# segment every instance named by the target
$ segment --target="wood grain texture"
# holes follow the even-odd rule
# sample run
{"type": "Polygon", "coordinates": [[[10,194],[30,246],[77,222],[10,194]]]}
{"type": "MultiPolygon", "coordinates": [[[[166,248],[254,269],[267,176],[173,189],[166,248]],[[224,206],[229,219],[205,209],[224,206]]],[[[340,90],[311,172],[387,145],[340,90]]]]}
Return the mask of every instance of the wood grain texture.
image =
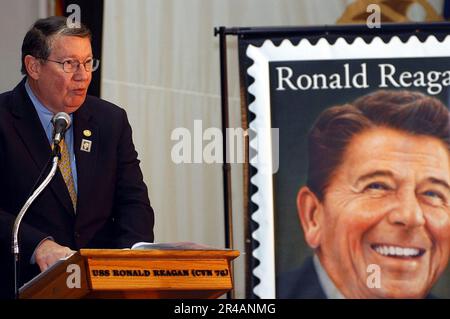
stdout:
{"type": "Polygon", "coordinates": [[[226,250],[143,250],[83,249],[43,274],[42,274],[21,290],[20,295],[21,299],[38,298],[62,299],[69,298],[196,298],[217,298],[232,289],[231,261],[239,255],[239,251],[226,250]],[[74,264],[79,265],[81,272],[81,288],[68,288],[67,279],[70,274],[67,270],[69,266],[74,264]]]}
{"type": "Polygon", "coordinates": [[[91,289],[87,279],[85,259],[78,252],[71,257],[48,270],[48,272],[42,274],[34,279],[35,281],[27,287],[22,287],[19,292],[19,299],[77,299],[82,298],[89,293],[91,289]],[[67,271],[69,265],[74,264],[79,266],[81,271],[80,274],[81,287],[70,289],[67,285],[67,279],[70,274],[67,271]]]}

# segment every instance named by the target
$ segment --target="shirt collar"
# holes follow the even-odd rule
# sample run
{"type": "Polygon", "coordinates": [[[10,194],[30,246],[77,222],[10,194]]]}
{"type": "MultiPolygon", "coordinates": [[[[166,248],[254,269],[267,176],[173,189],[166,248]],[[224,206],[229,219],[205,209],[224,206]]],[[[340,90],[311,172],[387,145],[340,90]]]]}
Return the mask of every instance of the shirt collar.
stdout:
{"type": "Polygon", "coordinates": [[[323,267],[317,255],[314,255],[313,260],[314,267],[318,276],[320,285],[324,291],[327,298],[330,299],[345,299],[344,295],[340,292],[331,279],[324,268],[323,267]]]}

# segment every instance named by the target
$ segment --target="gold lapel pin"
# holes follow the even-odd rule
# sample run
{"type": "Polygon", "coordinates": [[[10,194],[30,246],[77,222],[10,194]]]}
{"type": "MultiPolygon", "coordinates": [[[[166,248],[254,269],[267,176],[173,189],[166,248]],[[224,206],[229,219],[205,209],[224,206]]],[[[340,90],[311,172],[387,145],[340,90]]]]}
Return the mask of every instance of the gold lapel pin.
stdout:
{"type": "Polygon", "coordinates": [[[86,137],[90,137],[92,134],[93,133],[89,130],[87,129],[83,131],[83,135],[86,137]]]}

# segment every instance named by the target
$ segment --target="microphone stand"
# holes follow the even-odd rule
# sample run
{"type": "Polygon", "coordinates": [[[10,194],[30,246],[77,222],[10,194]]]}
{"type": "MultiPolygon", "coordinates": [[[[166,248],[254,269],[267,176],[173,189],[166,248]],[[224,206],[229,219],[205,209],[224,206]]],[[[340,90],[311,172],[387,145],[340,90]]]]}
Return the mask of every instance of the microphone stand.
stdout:
{"type": "Polygon", "coordinates": [[[39,195],[47,186],[50,182],[54,176],[58,167],[58,162],[61,156],[60,152],[60,148],[59,144],[54,144],[52,155],[52,166],[50,171],[48,175],[38,188],[32,194],[25,203],[16,218],[14,223],[12,235],[12,250],[14,262],[14,273],[15,295],[16,299],[19,299],[18,274],[19,255],[20,253],[19,248],[18,237],[18,233],[21,222],[25,214],[29,207],[39,195]]]}

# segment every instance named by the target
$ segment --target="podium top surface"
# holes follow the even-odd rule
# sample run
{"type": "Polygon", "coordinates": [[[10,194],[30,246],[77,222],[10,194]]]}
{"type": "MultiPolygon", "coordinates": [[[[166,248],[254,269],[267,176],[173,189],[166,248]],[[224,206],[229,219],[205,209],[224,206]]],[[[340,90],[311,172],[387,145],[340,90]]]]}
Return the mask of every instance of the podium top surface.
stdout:
{"type": "Polygon", "coordinates": [[[81,249],[79,252],[81,256],[88,258],[148,258],[157,259],[162,258],[164,259],[169,257],[172,258],[201,259],[209,258],[214,259],[221,259],[225,258],[231,260],[239,256],[240,255],[239,251],[224,249],[201,249],[197,250],[185,249],[124,249],[120,250],[116,249],[81,249]]]}

